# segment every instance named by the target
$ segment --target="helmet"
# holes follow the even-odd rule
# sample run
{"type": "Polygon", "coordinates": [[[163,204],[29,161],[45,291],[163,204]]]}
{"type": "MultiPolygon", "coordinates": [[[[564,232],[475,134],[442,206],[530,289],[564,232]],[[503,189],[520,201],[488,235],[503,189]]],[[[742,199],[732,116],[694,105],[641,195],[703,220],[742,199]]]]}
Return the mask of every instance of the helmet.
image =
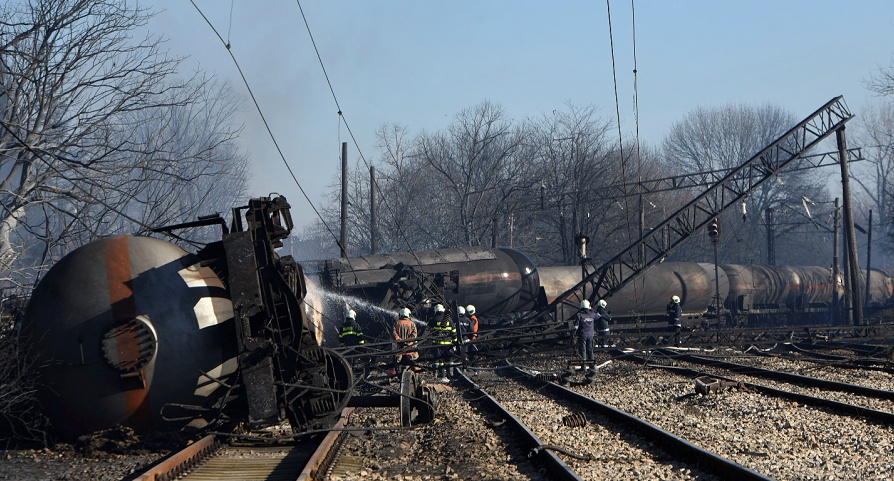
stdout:
{"type": "Polygon", "coordinates": [[[580,309],[590,309],[590,302],[587,300],[585,299],[580,302],[580,309]]]}
{"type": "Polygon", "coordinates": [[[356,312],[353,310],[348,310],[346,316],[347,320],[348,319],[356,320],[356,312]]]}
{"type": "Polygon", "coordinates": [[[674,295],[673,297],[672,295],[672,301],[675,303],[680,303],[680,298],[678,296],[674,295]]]}
{"type": "Polygon", "coordinates": [[[409,318],[411,314],[411,313],[410,309],[405,307],[405,308],[400,309],[399,314],[399,318],[409,318]]]}
{"type": "Polygon", "coordinates": [[[465,315],[466,313],[465,307],[459,306],[457,308],[457,314],[460,315],[465,315]]]}
{"type": "Polygon", "coordinates": [[[466,312],[470,315],[474,315],[476,311],[475,306],[470,304],[466,308],[466,312]]]}
{"type": "Polygon", "coordinates": [[[443,305],[442,304],[438,304],[434,307],[434,311],[437,313],[441,313],[445,312],[445,309],[443,305]]]}
{"type": "Polygon", "coordinates": [[[604,308],[607,306],[607,302],[606,301],[601,299],[601,300],[598,301],[598,305],[603,308],[604,308]]]}

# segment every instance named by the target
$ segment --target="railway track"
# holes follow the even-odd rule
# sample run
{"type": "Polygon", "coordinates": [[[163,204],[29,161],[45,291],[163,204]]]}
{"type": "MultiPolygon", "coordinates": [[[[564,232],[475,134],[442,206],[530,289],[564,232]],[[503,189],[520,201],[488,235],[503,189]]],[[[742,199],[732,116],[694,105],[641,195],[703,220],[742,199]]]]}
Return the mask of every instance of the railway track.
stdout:
{"type": "Polygon", "coordinates": [[[501,375],[505,370],[479,372],[475,388],[480,390],[496,408],[505,410],[507,418],[525,425],[525,429],[533,433],[529,441],[533,453],[562,459],[546,461],[554,466],[565,459],[580,479],[639,478],[664,479],[731,479],[764,480],[768,478],[704,450],[654,425],[552,383],[544,383],[516,368],[509,375],[501,375]],[[559,457],[549,451],[560,452],[559,457]]]}
{"type": "MultiPolygon", "coordinates": [[[[651,358],[658,366],[688,376],[713,376],[728,382],[743,382],[747,387],[770,396],[784,397],[808,405],[829,408],[846,415],[858,416],[884,424],[894,424],[894,391],[847,382],[825,378],[808,376],[795,373],[755,366],[747,357],[738,357],[739,362],[732,362],[716,357],[699,356],[690,354],[676,354],[672,351],[660,350],[658,352],[666,356],[664,359],[651,358]],[[672,362],[674,366],[665,366],[666,362],[672,362]]],[[[761,357],[751,357],[755,361],[760,361],[761,357]]],[[[643,362],[647,362],[644,358],[639,358],[643,362]]]]}
{"type": "MultiPolygon", "coordinates": [[[[683,363],[674,358],[673,365],[666,369],[654,355],[648,362],[614,359],[586,383],[578,376],[568,379],[574,390],[649,421],[674,434],[766,476],[776,479],[884,479],[894,474],[894,467],[887,460],[894,450],[888,440],[894,433],[890,412],[879,411],[800,393],[782,388],[749,387],[746,381],[744,389],[719,390],[707,395],[697,395],[698,378],[707,374],[703,367],[680,369],[683,363]]],[[[558,361],[531,363],[546,372],[557,373],[564,369],[558,361]]],[[[740,374],[735,374],[734,381],[746,379],[740,374]]]]}
{"type": "MultiPolygon", "coordinates": [[[[517,479],[886,479],[894,475],[894,442],[894,408],[872,408],[870,402],[893,404],[875,377],[890,376],[884,371],[834,367],[860,355],[837,359],[829,366],[816,362],[822,356],[811,354],[810,360],[795,361],[754,351],[754,357],[735,351],[732,360],[704,351],[693,357],[742,365],[754,372],[747,374],[684,359],[679,352],[654,349],[648,361],[612,358],[608,349],[596,354],[607,363],[589,373],[572,370],[567,387],[545,382],[567,372],[569,356],[542,353],[522,354],[515,359],[526,364],[521,370],[468,369],[470,385],[455,379],[445,384],[424,373],[419,381],[452,401],[441,407],[434,423],[411,429],[399,428],[401,414],[385,408],[357,408],[367,416],[355,420],[341,459],[333,468],[315,472],[332,474],[333,479],[394,479],[397,474],[415,475],[421,479],[479,479],[491,466],[514,465],[519,472],[517,479]],[[695,379],[704,376],[745,382],[745,390],[731,389],[698,396],[694,391],[695,379]],[[792,382],[760,376],[761,369],[769,370],[773,363],[791,363],[792,382]],[[803,386],[803,370],[828,370],[825,388],[803,386]],[[880,395],[859,394],[859,382],[848,382],[847,376],[868,376],[866,392],[880,395]],[[718,460],[736,465],[743,472],[727,472],[713,465],[718,460]],[[524,425],[536,437],[518,434],[513,419],[524,425]],[[493,434],[521,455],[502,450],[493,434]],[[488,398],[509,409],[500,413],[488,398]]],[[[296,466],[287,479],[322,479],[318,477],[299,478],[296,466]]],[[[266,479],[275,479],[268,460],[266,479]]],[[[233,479],[253,479],[242,473],[233,479]]],[[[228,479],[217,474],[208,479],[228,479]]],[[[500,474],[490,479],[507,479],[500,474]]]]}
{"type": "Polygon", "coordinates": [[[224,481],[250,481],[254,480],[275,481],[312,481],[325,479],[329,470],[337,460],[339,447],[345,432],[338,431],[354,409],[348,408],[343,411],[340,420],[329,434],[303,437],[289,443],[275,444],[268,441],[225,443],[218,436],[210,435],[176,453],[170,455],[138,476],[127,478],[136,481],[169,481],[178,480],[201,481],[205,480],[224,481]]]}

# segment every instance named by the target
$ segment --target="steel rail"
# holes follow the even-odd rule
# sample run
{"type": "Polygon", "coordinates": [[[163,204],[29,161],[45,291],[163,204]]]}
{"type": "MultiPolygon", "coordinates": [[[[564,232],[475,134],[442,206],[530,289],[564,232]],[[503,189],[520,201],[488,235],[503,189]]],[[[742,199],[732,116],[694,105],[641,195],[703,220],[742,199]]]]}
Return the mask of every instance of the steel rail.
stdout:
{"type": "Polygon", "coordinates": [[[582,481],[582,479],[575,471],[550,450],[541,448],[545,445],[525,424],[494,398],[471,380],[461,371],[456,379],[465,384],[479,395],[479,400],[487,405],[492,409],[498,411],[507,419],[514,429],[523,439],[524,447],[531,450],[533,454],[532,459],[537,459],[548,469],[552,477],[549,479],[582,481]]]}
{"type": "MultiPolygon", "coordinates": [[[[782,390],[754,383],[742,382],[746,389],[751,389],[765,395],[793,400],[802,404],[822,408],[828,408],[848,417],[863,418],[884,424],[894,424],[894,413],[885,412],[819,397],[782,390]]],[[[649,367],[661,369],[683,375],[695,377],[708,376],[724,381],[737,382],[741,381],[723,376],[708,373],[680,366],[669,366],[654,364],[650,364],[648,360],[637,356],[632,356],[649,367]]],[[[617,357],[616,359],[621,359],[632,355],[628,355],[617,357]]]]}
{"type": "Polygon", "coordinates": [[[784,350],[788,353],[794,353],[813,356],[809,358],[782,354],[774,352],[762,352],[755,353],[760,356],[779,358],[789,360],[807,362],[818,364],[824,367],[832,367],[844,369],[857,369],[884,372],[890,374],[894,374],[894,366],[890,360],[886,360],[867,358],[853,358],[845,356],[828,354],[816,351],[807,347],[803,347],[798,343],[785,343],[773,350],[784,350]]]}
{"type": "Polygon", "coordinates": [[[688,462],[698,464],[700,468],[725,480],[751,480],[772,481],[773,478],[767,477],[748,468],[697,446],[649,422],[629,414],[553,382],[545,382],[537,379],[535,375],[514,366],[507,366],[523,377],[528,383],[542,385],[556,396],[586,407],[605,416],[614,422],[630,427],[643,437],[653,442],[679,459],[684,459],[688,462]]]}
{"type": "Polygon", "coordinates": [[[785,372],[756,367],[689,354],[681,354],[669,349],[657,349],[656,351],[668,356],[673,356],[674,359],[691,362],[697,364],[719,367],[738,373],[759,376],[807,386],[857,394],[868,397],[894,401],[894,392],[863,386],[822,379],[785,372]]]}
{"type": "Polygon", "coordinates": [[[132,481],[208,480],[238,479],[243,480],[286,480],[315,481],[325,479],[328,470],[337,458],[339,444],[344,438],[344,431],[336,431],[344,426],[345,419],[353,412],[353,408],[345,408],[340,419],[329,433],[318,442],[307,440],[297,443],[274,445],[260,442],[224,448],[218,436],[209,435],[179,451],[173,453],[138,476],[132,481]],[[223,449],[231,450],[226,454],[220,454],[223,449]]]}

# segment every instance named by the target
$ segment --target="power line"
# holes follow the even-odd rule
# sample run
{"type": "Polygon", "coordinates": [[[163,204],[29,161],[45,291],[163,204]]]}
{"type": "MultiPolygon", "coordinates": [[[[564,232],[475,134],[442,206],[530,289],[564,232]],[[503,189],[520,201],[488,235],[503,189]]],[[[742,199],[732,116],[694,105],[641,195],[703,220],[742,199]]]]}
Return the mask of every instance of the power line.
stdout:
{"type": "MultiPolygon", "coordinates": [[[[359,144],[346,118],[340,105],[319,51],[317,47],[307,19],[302,7],[300,0],[296,0],[300,12],[308,34],[322,70],[334,102],[338,110],[338,114],[355,146],[365,166],[369,169],[370,165],[363,154],[359,144]]],[[[395,211],[386,202],[384,205],[395,223],[399,238],[403,239],[407,246],[409,252],[417,262],[417,265],[422,266],[421,261],[416,255],[409,241],[402,228],[397,222],[397,217],[395,211]]],[[[377,180],[375,186],[377,190],[380,190],[377,180]]],[[[334,233],[330,230],[330,234],[335,237],[334,233]]]]}

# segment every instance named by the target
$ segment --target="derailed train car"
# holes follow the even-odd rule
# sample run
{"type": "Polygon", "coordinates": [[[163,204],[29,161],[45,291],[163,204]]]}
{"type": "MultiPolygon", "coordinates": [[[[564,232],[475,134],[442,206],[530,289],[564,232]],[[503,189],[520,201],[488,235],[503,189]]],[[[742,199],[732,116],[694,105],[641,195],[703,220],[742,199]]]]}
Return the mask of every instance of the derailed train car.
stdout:
{"type": "MultiPolygon", "coordinates": [[[[647,323],[665,318],[666,304],[674,294],[683,298],[683,317],[689,323],[700,322],[714,310],[716,286],[714,264],[698,263],[666,262],[651,267],[642,275],[622,288],[610,298],[606,299],[609,304],[608,308],[617,324],[632,324],[647,323]]],[[[546,301],[551,302],[577,284],[582,278],[581,268],[577,266],[561,266],[559,267],[542,267],[538,269],[546,301]]],[[[580,295],[571,297],[558,306],[556,317],[560,320],[570,319],[577,312],[580,295]]],[[[720,295],[726,297],[729,283],[723,270],[718,270],[720,295]]]]}
{"type": "MultiPolygon", "coordinates": [[[[437,302],[475,305],[479,315],[494,318],[530,310],[534,307],[541,292],[538,272],[531,260],[518,250],[507,248],[494,249],[478,247],[469,247],[316,261],[303,263],[309,282],[320,286],[325,292],[339,292],[343,297],[329,297],[325,312],[343,312],[345,303],[363,315],[367,325],[365,333],[373,337],[387,336],[393,321],[392,314],[402,307],[409,307],[415,316],[421,314],[427,306],[437,302]]],[[[333,325],[331,319],[325,324],[333,325]]]]}
{"type": "Polygon", "coordinates": [[[304,276],[299,265],[275,252],[292,227],[287,202],[281,197],[255,199],[234,211],[232,227],[228,229],[220,217],[170,228],[220,224],[223,238],[192,254],[166,241],[150,237],[122,236],[102,239],[76,249],[57,263],[37,285],[26,310],[23,330],[38,357],[40,380],[39,398],[58,432],[71,437],[118,425],[133,427],[137,432],[189,430],[239,421],[255,429],[288,420],[294,432],[331,427],[351,396],[352,375],[350,364],[336,352],[320,347],[319,333],[306,314],[304,276]]]}

